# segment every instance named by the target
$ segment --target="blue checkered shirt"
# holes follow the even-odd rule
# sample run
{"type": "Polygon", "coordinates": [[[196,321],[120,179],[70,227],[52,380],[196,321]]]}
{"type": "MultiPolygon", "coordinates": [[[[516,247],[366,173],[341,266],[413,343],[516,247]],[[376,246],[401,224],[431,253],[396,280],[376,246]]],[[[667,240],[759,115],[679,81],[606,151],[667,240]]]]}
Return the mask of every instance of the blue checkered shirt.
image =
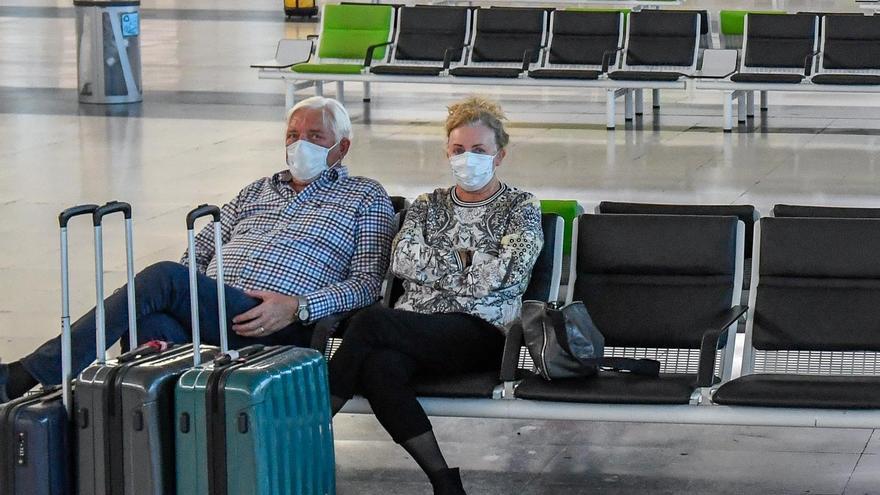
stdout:
{"type": "MultiPolygon", "coordinates": [[[[378,182],[366,178],[349,176],[345,166],[337,166],[324,172],[299,194],[289,186],[290,173],[286,171],[258,180],[241,190],[237,197],[223,206],[221,219],[223,245],[224,283],[240,289],[263,290],[306,297],[311,320],[368,305],[377,300],[388,263],[393,230],[393,210],[386,192],[378,182]]],[[[213,227],[209,225],[196,236],[196,262],[200,271],[216,278],[213,236],[213,227]]],[[[187,252],[180,261],[187,265],[187,252]]]]}

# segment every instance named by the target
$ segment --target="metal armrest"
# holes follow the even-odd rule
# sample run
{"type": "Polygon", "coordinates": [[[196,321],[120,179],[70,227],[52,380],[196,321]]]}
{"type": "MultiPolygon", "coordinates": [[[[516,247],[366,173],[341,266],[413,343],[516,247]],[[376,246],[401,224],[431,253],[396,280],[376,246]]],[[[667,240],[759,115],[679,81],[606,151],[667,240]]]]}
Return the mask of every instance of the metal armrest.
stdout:
{"type": "Polygon", "coordinates": [[[466,44],[456,47],[446,47],[444,54],[443,69],[446,70],[450,68],[451,62],[451,57],[455,51],[463,50],[471,45],[466,44]]]}
{"type": "Polygon", "coordinates": [[[804,64],[804,76],[809,77],[812,71],[813,62],[815,58],[821,51],[817,50],[812,52],[805,57],[804,64]]]}
{"type": "Polygon", "coordinates": [[[516,374],[519,362],[519,356],[521,348],[523,344],[523,330],[520,319],[510,324],[505,341],[500,374],[500,380],[504,382],[508,382],[516,380],[516,374]]]}
{"type": "Polygon", "coordinates": [[[386,42],[369,46],[367,50],[364,62],[363,67],[370,67],[372,62],[374,51],[378,48],[394,44],[393,40],[388,42],[386,42]]]}
{"type": "Polygon", "coordinates": [[[625,48],[621,47],[614,50],[609,50],[604,52],[602,60],[602,73],[607,73],[609,69],[610,60],[612,56],[615,56],[618,52],[622,52],[625,48]]]}
{"type": "Polygon", "coordinates": [[[355,311],[353,310],[327,316],[319,320],[315,323],[310,345],[311,348],[325,354],[329,340],[336,332],[340,325],[347,321],[355,311]]]}
{"type": "MultiPolygon", "coordinates": [[[[714,372],[715,360],[721,337],[725,337],[729,327],[738,321],[741,316],[747,312],[749,306],[739,305],[731,308],[722,314],[714,324],[703,335],[701,343],[697,383],[697,387],[707,387],[712,385],[714,381],[714,372]]],[[[733,342],[726,342],[726,345],[733,345],[733,342]]]]}

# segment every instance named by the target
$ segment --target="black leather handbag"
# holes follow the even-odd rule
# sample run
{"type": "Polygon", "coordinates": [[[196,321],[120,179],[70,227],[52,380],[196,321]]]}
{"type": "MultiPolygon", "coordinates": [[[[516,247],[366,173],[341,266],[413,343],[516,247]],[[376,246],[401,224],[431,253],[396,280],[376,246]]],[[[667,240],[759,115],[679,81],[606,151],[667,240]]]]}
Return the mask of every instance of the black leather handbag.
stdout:
{"type": "Polygon", "coordinates": [[[625,358],[604,358],[604,337],[592,320],[584,304],[578,301],[567,305],[537,301],[523,301],[521,322],[525,344],[539,374],[546,380],[589,376],[596,375],[600,370],[622,372],[655,377],[659,375],[660,364],[657,360],[625,358]]]}

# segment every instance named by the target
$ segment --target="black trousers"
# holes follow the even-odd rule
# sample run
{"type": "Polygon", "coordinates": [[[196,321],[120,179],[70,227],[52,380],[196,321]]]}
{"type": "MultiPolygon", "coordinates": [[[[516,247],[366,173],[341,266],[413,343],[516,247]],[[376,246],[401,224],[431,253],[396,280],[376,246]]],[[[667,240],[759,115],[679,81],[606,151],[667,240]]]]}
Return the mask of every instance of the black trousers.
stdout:
{"type": "Polygon", "coordinates": [[[477,317],[461,313],[446,313],[424,314],[387,308],[377,304],[357,312],[348,323],[342,344],[329,362],[330,393],[338,398],[349,399],[358,391],[368,399],[376,417],[396,443],[401,443],[431,430],[431,424],[417,400],[411,382],[416,375],[442,376],[499,369],[504,347],[504,336],[497,327],[477,317]]]}

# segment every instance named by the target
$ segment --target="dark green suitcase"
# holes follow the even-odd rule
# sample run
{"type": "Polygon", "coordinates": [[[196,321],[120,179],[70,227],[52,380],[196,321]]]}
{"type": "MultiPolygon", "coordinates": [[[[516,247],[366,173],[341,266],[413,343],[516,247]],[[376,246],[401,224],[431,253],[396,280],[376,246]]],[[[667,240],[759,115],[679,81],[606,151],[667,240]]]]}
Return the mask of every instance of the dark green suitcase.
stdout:
{"type": "MultiPolygon", "coordinates": [[[[314,350],[284,346],[271,347],[253,346],[237,351],[229,351],[224,338],[221,357],[203,365],[198,363],[181,377],[175,390],[177,494],[244,495],[335,495],[335,463],[326,364],[322,355],[314,350]]],[[[193,225],[196,217],[214,215],[216,229],[219,225],[219,208],[203,206],[191,212],[187,220],[192,254],[193,225]]],[[[199,346],[197,315],[193,315],[194,345],[199,346]]],[[[191,276],[191,299],[197,302],[196,287],[191,276]]],[[[222,260],[217,259],[218,280],[222,281],[222,260]]],[[[221,335],[225,337],[226,328],[221,328],[221,335]]]]}

